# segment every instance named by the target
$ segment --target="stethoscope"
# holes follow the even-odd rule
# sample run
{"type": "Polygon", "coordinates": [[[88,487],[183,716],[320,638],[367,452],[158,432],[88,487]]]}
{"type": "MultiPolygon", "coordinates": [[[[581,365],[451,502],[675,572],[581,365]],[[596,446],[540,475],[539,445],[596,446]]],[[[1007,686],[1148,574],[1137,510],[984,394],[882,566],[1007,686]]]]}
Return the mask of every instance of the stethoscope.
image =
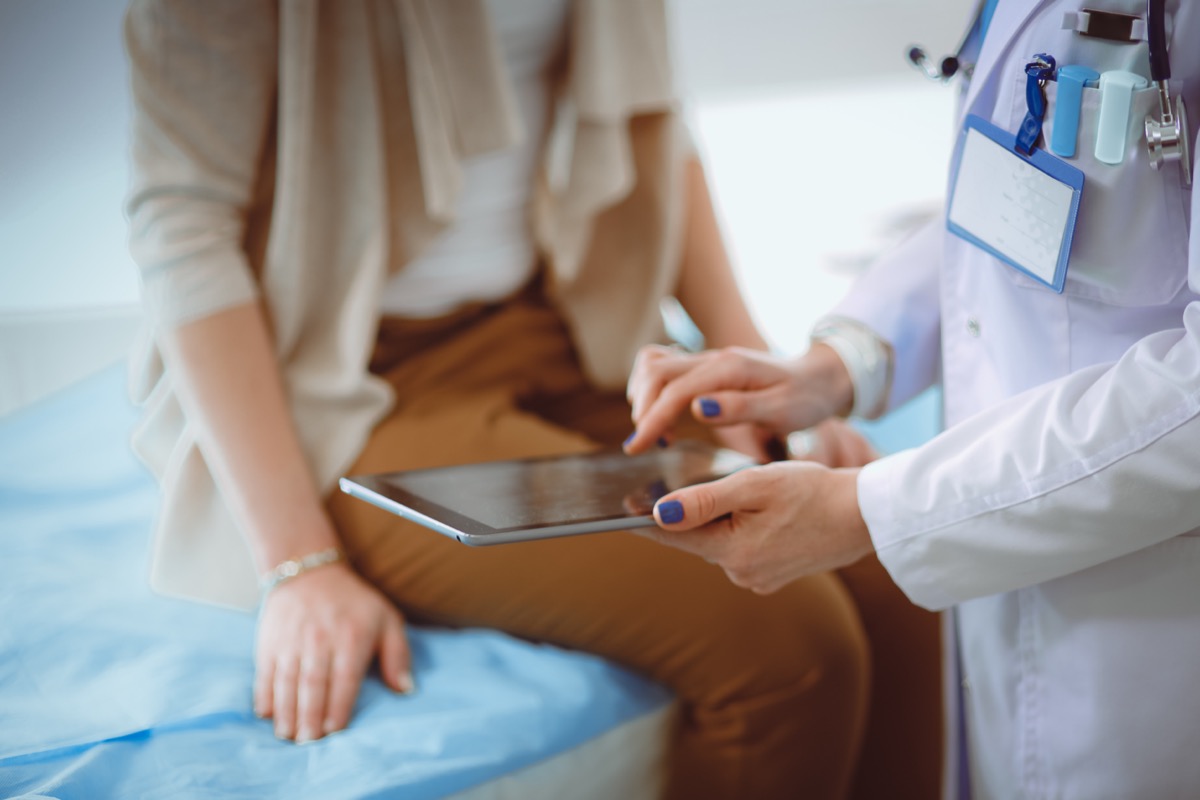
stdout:
{"type": "Polygon", "coordinates": [[[1191,161],[1187,138],[1187,121],[1186,110],[1182,96],[1176,100],[1174,115],[1167,83],[1170,77],[1170,68],[1165,23],[1165,0],[1147,0],[1148,41],[1151,77],[1158,90],[1160,119],[1146,116],[1145,129],[1150,165],[1158,171],[1164,163],[1178,161],[1183,177],[1183,186],[1191,186],[1191,161]]]}
{"type": "MultiPolygon", "coordinates": [[[[1145,131],[1149,161],[1153,169],[1160,170],[1166,162],[1179,162],[1184,188],[1191,185],[1191,155],[1187,138],[1187,116],[1183,98],[1177,98],[1173,109],[1168,86],[1170,70],[1165,21],[1165,0],[1147,0],[1147,33],[1151,78],[1157,87],[1159,98],[1159,117],[1148,116],[1145,121],[1145,131]]],[[[978,2],[973,17],[953,55],[944,56],[935,68],[922,47],[912,45],[907,54],[908,61],[928,78],[944,84],[960,73],[970,80],[974,65],[963,62],[964,52],[978,34],[982,21],[985,3],[978,2]]]]}
{"type": "Polygon", "coordinates": [[[971,21],[965,30],[953,55],[945,55],[935,67],[924,49],[917,45],[911,45],[907,53],[907,58],[910,64],[924,74],[928,79],[938,82],[946,83],[961,72],[968,81],[973,73],[974,64],[966,63],[963,58],[965,51],[980,30],[985,6],[985,0],[978,0],[971,21]]]}

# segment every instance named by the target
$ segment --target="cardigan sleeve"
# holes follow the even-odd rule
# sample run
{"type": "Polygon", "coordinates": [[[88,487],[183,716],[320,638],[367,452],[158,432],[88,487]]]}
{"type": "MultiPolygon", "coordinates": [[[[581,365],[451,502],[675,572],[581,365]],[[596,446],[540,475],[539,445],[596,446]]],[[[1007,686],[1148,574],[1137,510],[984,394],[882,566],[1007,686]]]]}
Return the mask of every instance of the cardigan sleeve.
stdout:
{"type": "Polygon", "coordinates": [[[247,216],[254,199],[263,152],[272,127],[276,85],[277,14],[269,0],[218,0],[202,3],[185,0],[134,0],[125,17],[125,33],[134,105],[132,124],[132,184],[126,207],[130,225],[130,251],[140,271],[143,303],[154,326],[170,328],[255,299],[258,291],[243,244],[247,216]]]}

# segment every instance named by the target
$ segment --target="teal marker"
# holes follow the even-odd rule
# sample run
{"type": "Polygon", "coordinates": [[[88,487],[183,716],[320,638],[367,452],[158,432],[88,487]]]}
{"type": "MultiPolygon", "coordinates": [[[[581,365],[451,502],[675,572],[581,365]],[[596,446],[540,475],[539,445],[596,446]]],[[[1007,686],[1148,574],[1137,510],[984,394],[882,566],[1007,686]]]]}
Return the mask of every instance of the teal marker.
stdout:
{"type": "Polygon", "coordinates": [[[1129,127],[1134,92],[1148,86],[1148,81],[1140,75],[1125,70],[1112,70],[1102,74],[1099,81],[1101,99],[1094,157],[1102,163],[1117,165],[1123,162],[1126,153],[1129,127]]]}
{"type": "Polygon", "coordinates": [[[1072,64],[1060,67],[1058,71],[1056,105],[1049,149],[1054,154],[1064,158],[1075,157],[1083,91],[1085,87],[1096,87],[1100,76],[1098,72],[1084,66],[1072,64]]]}

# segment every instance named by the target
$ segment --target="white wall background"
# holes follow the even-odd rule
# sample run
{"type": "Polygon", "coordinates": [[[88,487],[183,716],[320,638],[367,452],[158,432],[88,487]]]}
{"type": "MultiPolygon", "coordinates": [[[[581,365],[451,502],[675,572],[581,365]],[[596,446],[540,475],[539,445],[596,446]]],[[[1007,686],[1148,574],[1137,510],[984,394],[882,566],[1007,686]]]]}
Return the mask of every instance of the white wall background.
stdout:
{"type": "MultiPolygon", "coordinates": [[[[923,80],[902,61],[908,45],[919,40],[935,55],[953,49],[970,10],[970,0],[837,0],[673,0],[677,60],[684,90],[694,104],[696,128],[728,239],[752,305],[772,341],[783,350],[800,349],[810,322],[845,290],[855,269],[892,236],[897,218],[939,202],[950,133],[951,92],[923,80]]],[[[137,279],[126,250],[122,203],[127,181],[126,135],[129,101],[120,31],[124,0],[0,0],[0,413],[13,409],[121,356],[136,323],[137,279]]]]}

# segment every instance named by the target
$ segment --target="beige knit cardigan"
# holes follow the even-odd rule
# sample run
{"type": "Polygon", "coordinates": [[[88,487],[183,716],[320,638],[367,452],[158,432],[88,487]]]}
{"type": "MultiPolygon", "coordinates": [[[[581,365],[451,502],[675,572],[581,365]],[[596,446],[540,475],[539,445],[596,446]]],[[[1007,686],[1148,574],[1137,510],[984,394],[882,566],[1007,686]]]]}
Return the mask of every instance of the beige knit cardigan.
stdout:
{"type": "Polygon", "coordinates": [[[565,60],[555,82],[556,110],[549,132],[523,131],[483,0],[135,0],[125,22],[134,97],[131,250],[140,269],[148,323],[131,368],[132,392],[145,410],[132,442],[163,488],[154,534],[151,583],[160,592],[251,610],[260,600],[249,548],[209,471],[155,344],[156,332],[260,297],[265,302],[293,415],[320,488],[329,492],[393,402],[390,388],[366,370],[379,317],[377,298],[389,273],[404,267],[443,227],[453,222],[465,158],[545,133],[547,143],[532,213],[536,241],[549,267],[551,294],[567,322],[587,371],[599,386],[622,385],[637,346],[660,337],[659,301],[674,287],[680,254],[684,163],[688,150],[673,97],[663,0],[577,0],[571,10],[565,60]]]}

